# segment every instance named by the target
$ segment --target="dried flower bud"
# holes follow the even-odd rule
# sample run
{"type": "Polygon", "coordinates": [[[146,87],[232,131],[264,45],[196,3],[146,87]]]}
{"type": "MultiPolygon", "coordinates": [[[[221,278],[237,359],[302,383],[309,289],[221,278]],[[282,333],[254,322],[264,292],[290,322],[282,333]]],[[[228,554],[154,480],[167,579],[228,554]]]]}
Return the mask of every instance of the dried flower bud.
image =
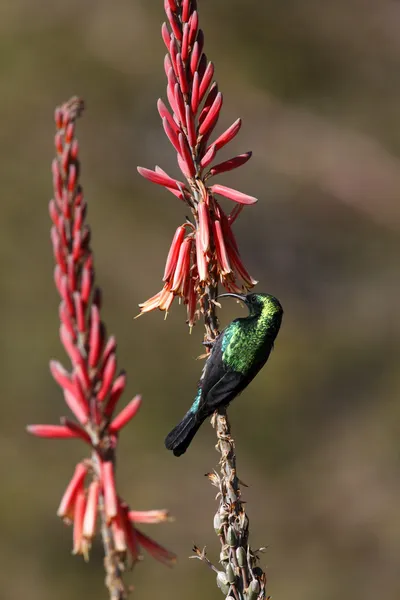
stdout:
{"type": "Polygon", "coordinates": [[[247,599],[250,600],[256,600],[260,592],[260,584],[258,580],[253,578],[247,590],[247,599]]]}
{"type": "Polygon", "coordinates": [[[233,584],[235,583],[236,577],[234,571],[234,569],[230,563],[229,562],[226,568],[226,575],[228,583],[232,585],[233,584]]]}
{"type": "Polygon", "coordinates": [[[233,527],[229,525],[226,538],[227,540],[228,545],[231,547],[235,547],[237,544],[237,536],[235,531],[233,527]]]}
{"type": "Polygon", "coordinates": [[[238,564],[240,568],[243,568],[247,566],[247,562],[246,553],[245,549],[241,546],[236,549],[236,556],[238,564]]]}
{"type": "Polygon", "coordinates": [[[218,536],[219,535],[221,534],[223,530],[223,526],[226,521],[222,520],[220,515],[219,512],[217,512],[214,517],[214,529],[218,536]]]}
{"type": "Polygon", "coordinates": [[[224,595],[228,594],[230,589],[230,585],[228,582],[225,572],[221,571],[218,571],[216,579],[217,585],[221,590],[224,595]]]}

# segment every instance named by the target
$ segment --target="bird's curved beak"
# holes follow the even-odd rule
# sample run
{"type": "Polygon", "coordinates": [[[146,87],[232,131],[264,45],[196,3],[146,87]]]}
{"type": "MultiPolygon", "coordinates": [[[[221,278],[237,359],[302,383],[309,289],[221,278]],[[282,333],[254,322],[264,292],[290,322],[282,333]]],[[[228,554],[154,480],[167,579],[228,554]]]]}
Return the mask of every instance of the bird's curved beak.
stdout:
{"type": "Polygon", "coordinates": [[[223,297],[231,297],[235,298],[240,301],[246,304],[246,296],[244,295],[232,293],[226,293],[218,295],[217,299],[219,299],[223,297]]]}

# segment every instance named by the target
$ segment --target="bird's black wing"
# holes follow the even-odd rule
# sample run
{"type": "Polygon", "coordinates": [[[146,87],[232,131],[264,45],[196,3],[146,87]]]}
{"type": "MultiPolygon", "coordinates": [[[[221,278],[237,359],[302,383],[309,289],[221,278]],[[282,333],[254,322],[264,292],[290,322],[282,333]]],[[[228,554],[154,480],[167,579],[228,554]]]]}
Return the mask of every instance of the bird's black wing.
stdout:
{"type": "Polygon", "coordinates": [[[202,390],[202,395],[200,403],[200,413],[205,413],[210,414],[220,406],[227,405],[243,388],[244,377],[241,373],[228,369],[222,358],[222,345],[223,331],[218,337],[213,347],[211,354],[206,363],[199,384],[202,390]]]}
{"type": "Polygon", "coordinates": [[[245,388],[245,379],[242,373],[234,371],[226,371],[224,375],[219,379],[209,391],[205,399],[206,401],[206,406],[209,410],[210,413],[222,406],[226,406],[245,388]]]}

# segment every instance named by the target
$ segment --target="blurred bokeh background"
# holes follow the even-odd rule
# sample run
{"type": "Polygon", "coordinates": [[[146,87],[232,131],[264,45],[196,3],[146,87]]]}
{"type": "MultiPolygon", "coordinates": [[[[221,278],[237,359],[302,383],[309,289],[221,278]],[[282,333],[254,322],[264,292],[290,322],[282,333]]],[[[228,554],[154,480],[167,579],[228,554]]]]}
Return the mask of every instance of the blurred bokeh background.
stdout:
{"type": "MultiPolygon", "coordinates": [[[[218,132],[241,115],[245,124],[226,154],[253,149],[254,157],[247,166],[219,180],[260,198],[259,204],[244,211],[235,228],[247,266],[260,283],[258,290],[277,294],[285,309],[284,324],[268,367],[230,409],[241,477],[250,487],[244,491],[252,526],[252,544],[268,546],[262,561],[269,575],[269,593],[277,600],[397,600],[400,596],[400,402],[399,347],[400,243],[400,3],[393,0],[285,0],[198,0],[207,53],[214,62],[225,105],[218,132]]],[[[212,572],[189,557],[193,540],[217,559],[219,547],[213,531],[214,490],[203,475],[216,464],[213,430],[205,424],[186,456],[176,459],[162,447],[164,436],[189,407],[199,374],[202,332],[198,325],[189,337],[183,309],[175,304],[166,323],[158,312],[134,321],[138,303],[158,291],[171,236],[185,214],[182,204],[162,189],[139,178],[135,165],[160,166],[176,174],[175,154],[163,134],[156,108],[157,97],[165,97],[164,48],[159,32],[163,17],[162,0],[69,0],[2,0],[0,7],[0,171],[2,215],[0,234],[1,261],[2,381],[0,520],[0,597],[9,600],[104,599],[101,546],[95,546],[89,565],[71,555],[71,532],[54,515],[75,462],[86,450],[77,442],[35,440],[24,433],[26,422],[55,422],[67,410],[46,366],[51,357],[66,361],[58,339],[58,300],[53,284],[47,203],[50,197],[54,107],[75,93],[86,99],[87,111],[78,126],[86,197],[88,201],[98,279],[104,291],[104,314],[109,331],[118,337],[120,366],[128,369],[128,399],[139,391],[145,396],[142,410],[121,438],[117,484],[136,509],[169,507],[177,521],[145,530],[179,554],[179,564],[171,571],[147,557],[131,576],[138,598],[220,598],[212,572]]],[[[243,310],[235,303],[226,302],[220,315],[224,324],[243,310]]]]}

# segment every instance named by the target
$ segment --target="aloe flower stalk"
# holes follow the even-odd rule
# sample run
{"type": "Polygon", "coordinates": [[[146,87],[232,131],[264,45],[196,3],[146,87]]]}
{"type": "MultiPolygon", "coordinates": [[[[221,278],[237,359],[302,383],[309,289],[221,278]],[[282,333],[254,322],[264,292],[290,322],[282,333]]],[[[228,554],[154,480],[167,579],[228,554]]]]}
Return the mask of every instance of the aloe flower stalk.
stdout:
{"type": "Polygon", "coordinates": [[[188,206],[192,214],[192,221],[188,220],[176,230],[167,259],[163,279],[163,289],[154,296],[140,305],[141,313],[159,309],[168,312],[175,297],[182,298],[187,308],[187,321],[191,329],[200,314],[206,315],[207,337],[215,337],[210,321],[213,302],[219,281],[227,291],[238,292],[249,290],[256,283],[243,264],[232,228],[233,224],[243,207],[257,202],[257,198],[223,185],[209,183],[213,177],[244,165],[251,157],[250,151],[216,164],[217,153],[239,133],[241,120],[237,120],[214,141],[210,140],[218,121],[223,102],[222,95],[213,79],[214,67],[203,52],[204,36],[200,28],[196,2],[188,0],[165,0],[164,4],[168,22],[162,25],[162,36],[167,49],[164,64],[167,81],[168,108],[162,99],[158,100],[157,106],[165,133],[177,154],[177,163],[186,182],[173,178],[157,165],[154,170],[138,167],[139,173],[148,180],[164,187],[188,206]],[[220,196],[230,199],[236,205],[228,215],[218,201],[220,196]]]}
{"type": "MultiPolygon", "coordinates": [[[[219,335],[219,325],[216,310],[219,284],[228,292],[246,292],[257,283],[244,266],[232,227],[244,207],[256,204],[257,198],[218,183],[212,183],[214,177],[242,166],[251,158],[251,152],[246,152],[218,163],[217,153],[238,134],[242,122],[238,118],[228,129],[212,140],[223,104],[223,98],[214,79],[214,64],[208,60],[204,51],[204,34],[200,27],[196,0],[164,0],[167,21],[162,26],[161,32],[167,51],[164,61],[164,67],[167,79],[167,96],[169,107],[159,98],[157,106],[165,133],[177,154],[177,163],[183,177],[176,179],[157,166],[154,170],[138,167],[138,171],[144,178],[167,189],[188,207],[191,215],[175,232],[165,265],[162,290],[140,305],[141,314],[157,309],[168,312],[176,296],[183,299],[187,312],[187,322],[191,328],[200,317],[204,320],[205,330],[204,342],[208,352],[213,340],[219,335]],[[221,207],[220,196],[235,203],[229,213],[221,207]]],[[[216,568],[196,546],[195,555],[209,565],[217,574],[217,584],[227,598],[253,600],[266,598],[266,576],[258,565],[258,553],[249,546],[249,522],[241,497],[241,492],[236,470],[235,446],[226,411],[221,409],[212,419],[218,438],[217,448],[220,453],[220,474],[210,473],[209,478],[218,489],[219,505],[213,524],[221,544],[220,567],[216,568]]]]}
{"type": "Polygon", "coordinates": [[[73,523],[73,553],[82,555],[87,559],[99,523],[104,546],[106,582],[111,600],[121,600],[127,597],[127,590],[121,577],[127,565],[137,563],[142,547],[155,558],[168,565],[174,562],[175,556],[139,530],[136,523],[158,523],[169,519],[167,510],[135,511],[117,494],[115,466],[119,433],[137,413],[141,404],[141,396],[136,396],[116,415],[116,408],[126,384],[126,374],[117,370],[116,341],[113,336],[107,337],[106,329],[101,317],[101,292],[95,281],[94,261],[90,243],[91,233],[86,221],[87,206],[79,180],[80,169],[78,141],[75,136],[75,124],[83,109],[83,101],[73,98],[55,111],[56,134],[55,139],[56,157],[53,162],[54,197],[48,205],[52,222],[51,237],[55,261],[54,280],[61,299],[59,310],[60,322],[60,339],[71,361],[71,367],[68,371],[57,361],[49,362],[52,376],[62,389],[65,401],[76,421],[62,417],[59,425],[29,425],[28,433],[44,438],[79,439],[88,446],[88,457],[79,462],[61,500],[57,514],[67,523],[73,523]]]}

